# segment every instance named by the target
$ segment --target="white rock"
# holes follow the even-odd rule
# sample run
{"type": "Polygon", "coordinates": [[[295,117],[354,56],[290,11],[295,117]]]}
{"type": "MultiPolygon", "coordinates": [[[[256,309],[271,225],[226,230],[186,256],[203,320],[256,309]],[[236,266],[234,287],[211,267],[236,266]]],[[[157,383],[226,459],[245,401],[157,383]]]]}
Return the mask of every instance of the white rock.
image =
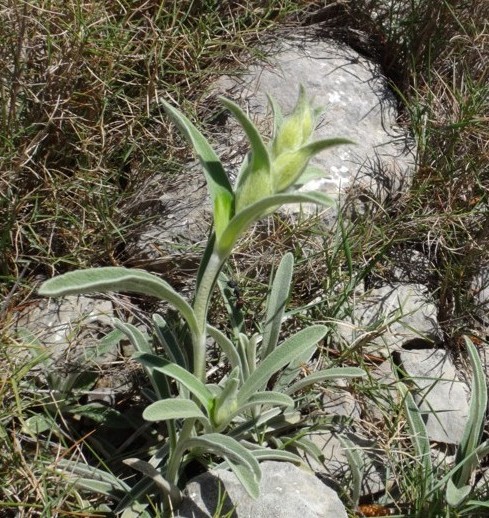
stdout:
{"type": "Polygon", "coordinates": [[[366,344],[370,344],[370,349],[378,354],[388,355],[391,351],[399,349],[409,341],[422,340],[429,342],[438,342],[441,336],[441,331],[437,321],[437,309],[433,301],[429,296],[425,287],[417,284],[400,284],[398,285],[389,285],[376,289],[371,290],[358,300],[352,302],[351,318],[339,324],[337,329],[342,339],[348,344],[352,344],[362,336],[372,332],[371,338],[366,338],[366,344]]]}
{"type": "Polygon", "coordinates": [[[458,444],[461,440],[468,416],[469,406],[464,385],[457,376],[456,370],[447,352],[443,350],[423,349],[419,350],[403,351],[399,353],[401,367],[410,377],[417,387],[414,397],[423,415],[428,434],[431,440],[450,444],[458,444]]]}
{"type": "Polygon", "coordinates": [[[221,512],[221,517],[234,509],[232,516],[238,518],[347,518],[347,513],[337,494],[312,474],[289,463],[271,461],[267,461],[260,464],[262,471],[259,499],[254,500],[250,497],[232,472],[221,470],[213,470],[195,478],[186,487],[187,496],[174,516],[182,518],[204,518],[213,516],[220,502],[225,502],[221,512]]]}

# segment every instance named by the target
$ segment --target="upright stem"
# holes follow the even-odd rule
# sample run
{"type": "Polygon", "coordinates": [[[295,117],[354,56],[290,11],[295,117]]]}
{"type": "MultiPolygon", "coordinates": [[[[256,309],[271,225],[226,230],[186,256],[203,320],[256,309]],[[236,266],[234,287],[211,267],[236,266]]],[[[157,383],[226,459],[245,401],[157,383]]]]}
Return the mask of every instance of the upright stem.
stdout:
{"type": "Polygon", "coordinates": [[[196,316],[199,334],[194,339],[193,349],[194,359],[194,366],[193,364],[194,375],[205,383],[205,365],[206,341],[207,315],[213,288],[217,279],[219,273],[226,259],[215,251],[213,251],[206,266],[196,293],[193,308],[196,316]]]}

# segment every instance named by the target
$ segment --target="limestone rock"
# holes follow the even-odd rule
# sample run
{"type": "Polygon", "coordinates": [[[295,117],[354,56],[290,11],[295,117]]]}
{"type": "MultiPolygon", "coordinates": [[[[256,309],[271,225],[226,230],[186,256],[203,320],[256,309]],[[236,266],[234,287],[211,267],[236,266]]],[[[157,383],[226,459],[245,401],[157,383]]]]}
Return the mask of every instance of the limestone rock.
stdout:
{"type": "Polygon", "coordinates": [[[306,463],[316,474],[320,478],[336,488],[345,490],[345,481],[349,478],[350,468],[346,450],[348,448],[356,450],[363,462],[363,477],[361,483],[361,495],[372,495],[383,492],[385,488],[385,463],[383,459],[381,450],[377,447],[374,441],[361,437],[358,433],[346,432],[341,433],[344,437],[343,442],[337,434],[329,432],[316,432],[305,436],[317,446],[322,453],[324,460],[319,462],[309,454],[303,454],[306,463]]]}
{"type": "Polygon", "coordinates": [[[394,284],[371,290],[362,298],[358,301],[353,302],[350,321],[345,321],[338,325],[338,331],[344,342],[351,345],[362,336],[365,336],[365,343],[372,352],[388,356],[390,351],[402,348],[409,342],[425,341],[426,343],[439,341],[441,337],[441,331],[437,322],[437,310],[435,304],[429,297],[424,286],[416,284],[394,284]]]}
{"type": "MultiPolygon", "coordinates": [[[[317,139],[344,137],[353,140],[356,145],[335,147],[318,155],[311,163],[323,171],[322,177],[306,184],[303,190],[319,190],[337,196],[340,191],[353,184],[365,186],[372,191],[385,193],[399,189],[410,175],[413,167],[413,140],[397,123],[397,110],[396,101],[377,65],[350,48],[330,40],[320,40],[309,35],[294,39],[282,40],[269,49],[268,54],[274,57],[268,64],[253,64],[241,77],[222,77],[211,88],[211,96],[217,93],[230,97],[243,107],[255,122],[266,131],[271,121],[267,94],[275,98],[285,114],[290,113],[297,99],[299,84],[303,84],[307,93],[314,101],[315,106],[322,107],[325,111],[315,135],[317,139]]],[[[234,120],[230,117],[226,122],[223,132],[218,138],[227,140],[230,148],[241,149],[246,146],[242,132],[234,120]]]]}
{"type": "Polygon", "coordinates": [[[464,385],[457,376],[456,370],[447,352],[442,350],[426,349],[403,351],[399,353],[399,359],[400,365],[417,387],[414,397],[423,415],[430,440],[451,444],[458,444],[461,440],[468,416],[469,406],[464,385]]]}
{"type": "Polygon", "coordinates": [[[34,306],[29,306],[17,316],[16,327],[20,332],[23,328],[31,333],[41,345],[47,348],[54,362],[58,359],[65,362],[79,358],[83,353],[83,347],[90,343],[95,344],[96,340],[112,329],[113,306],[111,301],[106,299],[99,299],[81,295],[77,296],[73,295],[57,299],[42,299],[36,302],[34,306]]]}
{"type": "Polygon", "coordinates": [[[182,518],[204,518],[213,516],[220,502],[224,504],[220,511],[221,515],[231,512],[234,518],[289,518],[293,517],[310,518],[346,518],[347,513],[336,493],[311,474],[289,463],[268,461],[261,463],[262,475],[259,498],[255,501],[248,495],[232,472],[221,470],[213,470],[197,477],[188,484],[186,490],[187,495],[175,516],[182,518]]]}

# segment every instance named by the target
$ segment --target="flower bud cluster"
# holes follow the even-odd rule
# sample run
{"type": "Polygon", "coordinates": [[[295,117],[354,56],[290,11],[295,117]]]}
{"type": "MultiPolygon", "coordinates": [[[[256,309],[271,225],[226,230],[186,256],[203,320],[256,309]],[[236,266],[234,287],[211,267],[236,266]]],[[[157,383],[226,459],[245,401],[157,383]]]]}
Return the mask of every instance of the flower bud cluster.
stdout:
{"type": "Polygon", "coordinates": [[[314,130],[316,119],[315,112],[306,96],[304,89],[301,85],[297,103],[292,113],[279,126],[271,144],[271,174],[274,193],[279,193],[284,191],[295,184],[305,169],[312,155],[311,151],[305,147],[309,143],[314,130]]]}

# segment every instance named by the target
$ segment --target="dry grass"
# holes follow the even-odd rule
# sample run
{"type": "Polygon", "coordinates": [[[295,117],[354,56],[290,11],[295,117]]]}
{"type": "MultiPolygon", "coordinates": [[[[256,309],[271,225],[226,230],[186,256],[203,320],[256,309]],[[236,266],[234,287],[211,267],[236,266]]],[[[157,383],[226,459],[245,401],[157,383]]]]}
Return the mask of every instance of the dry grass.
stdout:
{"type": "MultiPolygon", "coordinates": [[[[256,233],[237,250],[230,267],[243,292],[249,327],[260,318],[270,270],[278,256],[270,250],[294,250],[297,264],[292,309],[300,310],[314,298],[318,303],[296,318],[331,320],[339,318],[344,302],[357,283],[388,278],[404,252],[415,249],[429,257],[428,271],[419,271],[436,296],[448,346],[459,331],[474,324],[470,287],[473,276],[489,259],[489,205],[488,6],[479,0],[406,2],[394,0],[387,9],[381,0],[307,2],[287,0],[277,2],[197,0],[163,2],[114,0],[105,2],[48,0],[3,1],[0,11],[0,221],[0,294],[4,296],[0,309],[0,321],[6,329],[13,310],[31,297],[36,274],[49,275],[76,267],[125,263],[124,243],[140,229],[145,217],[131,211],[147,179],[161,170],[170,178],[189,154],[171,128],[160,119],[156,99],[160,96],[173,98],[192,117],[205,86],[215,77],[245,65],[255,43],[303,5],[305,9],[294,23],[313,24],[320,34],[338,37],[380,61],[403,106],[402,121],[411,126],[418,143],[417,171],[411,191],[380,206],[373,204],[368,226],[360,220],[333,236],[309,223],[291,227],[286,219],[275,219],[268,230],[256,233]],[[307,247],[293,249],[298,240],[307,247]]],[[[0,454],[1,515],[10,516],[87,516],[85,496],[59,482],[58,476],[45,468],[55,459],[81,455],[74,437],[51,437],[36,443],[21,427],[36,404],[35,398],[22,396],[30,362],[11,360],[18,343],[1,333],[0,439],[5,446],[0,454]]],[[[415,474],[400,508],[415,511],[415,474]]],[[[384,424],[386,444],[399,430],[391,430],[390,413],[387,409],[384,424]]],[[[383,398],[373,383],[363,388],[365,398],[383,398]]],[[[361,355],[349,360],[362,363],[361,355]]]]}

